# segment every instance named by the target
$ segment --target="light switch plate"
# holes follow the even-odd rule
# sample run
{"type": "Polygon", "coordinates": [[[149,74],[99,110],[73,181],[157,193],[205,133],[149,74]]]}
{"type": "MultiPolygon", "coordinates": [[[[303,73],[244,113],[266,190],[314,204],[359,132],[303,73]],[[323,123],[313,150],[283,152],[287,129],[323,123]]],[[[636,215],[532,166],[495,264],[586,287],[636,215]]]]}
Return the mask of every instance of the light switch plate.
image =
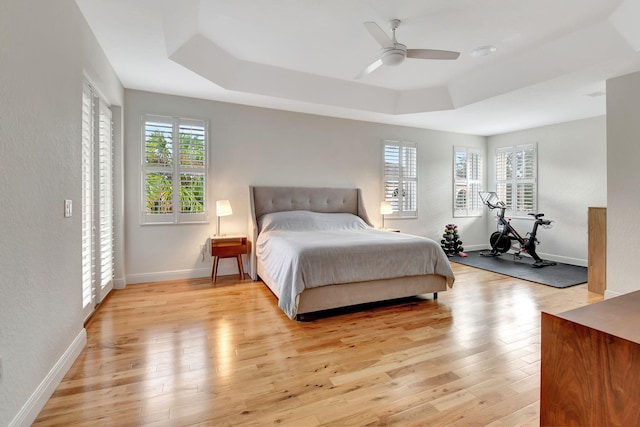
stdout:
{"type": "Polygon", "coordinates": [[[72,215],[72,200],[65,200],[64,203],[64,217],[71,217],[72,215]]]}

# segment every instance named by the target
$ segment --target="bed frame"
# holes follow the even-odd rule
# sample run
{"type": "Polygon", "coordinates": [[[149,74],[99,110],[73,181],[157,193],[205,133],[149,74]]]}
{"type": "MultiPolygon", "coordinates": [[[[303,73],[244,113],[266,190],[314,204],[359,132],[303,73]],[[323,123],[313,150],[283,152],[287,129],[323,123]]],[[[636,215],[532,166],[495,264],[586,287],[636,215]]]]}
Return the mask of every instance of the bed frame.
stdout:
{"type": "MultiPolygon", "coordinates": [[[[437,298],[437,292],[447,290],[446,278],[439,275],[424,275],[380,280],[323,286],[305,290],[299,297],[297,318],[304,314],[331,309],[355,305],[421,295],[431,293],[437,298]]],[[[250,238],[253,249],[258,236],[257,219],[263,214],[282,211],[305,210],[326,213],[350,213],[358,216],[371,225],[364,207],[361,190],[357,188],[276,187],[270,186],[250,186],[250,238]]],[[[279,288],[264,270],[257,259],[254,249],[250,255],[250,274],[253,280],[262,280],[279,299],[279,288]]]]}

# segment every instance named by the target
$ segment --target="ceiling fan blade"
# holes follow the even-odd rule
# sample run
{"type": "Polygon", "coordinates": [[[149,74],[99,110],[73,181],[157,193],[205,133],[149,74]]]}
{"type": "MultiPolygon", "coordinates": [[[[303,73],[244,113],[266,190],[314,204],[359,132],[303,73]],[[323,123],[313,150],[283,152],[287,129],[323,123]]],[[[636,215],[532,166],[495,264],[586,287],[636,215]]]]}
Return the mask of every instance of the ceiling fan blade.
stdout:
{"type": "Polygon", "coordinates": [[[368,22],[364,22],[364,25],[373,38],[377,40],[380,45],[384,48],[389,48],[394,46],[393,42],[389,36],[374,22],[370,21],[368,22]]]}
{"type": "Polygon", "coordinates": [[[374,62],[361,71],[355,78],[356,79],[360,79],[370,74],[380,67],[383,64],[381,59],[379,59],[374,62]]]}
{"type": "Polygon", "coordinates": [[[446,60],[454,60],[458,58],[460,54],[460,52],[442,50],[424,49],[407,49],[407,57],[410,58],[423,59],[446,60]]]}

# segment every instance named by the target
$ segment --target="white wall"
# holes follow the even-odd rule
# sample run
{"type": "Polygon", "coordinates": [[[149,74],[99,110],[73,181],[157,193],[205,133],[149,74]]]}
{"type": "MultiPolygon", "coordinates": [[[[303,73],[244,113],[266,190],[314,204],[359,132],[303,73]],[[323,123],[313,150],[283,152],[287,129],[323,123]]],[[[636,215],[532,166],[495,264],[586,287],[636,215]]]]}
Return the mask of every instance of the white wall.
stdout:
{"type": "Polygon", "coordinates": [[[0,233],[2,240],[0,247],[0,357],[3,363],[3,377],[0,383],[0,425],[29,425],[86,341],[83,326],[81,291],[81,225],[80,221],[81,171],[81,95],[84,68],[92,79],[102,85],[114,103],[123,103],[123,90],[73,1],[3,0],[0,4],[0,172],[0,233]],[[74,216],[63,219],[63,199],[72,199],[74,206],[74,216]]]}
{"type": "MultiPolygon", "coordinates": [[[[220,218],[225,234],[248,234],[249,208],[248,185],[280,185],[362,187],[367,211],[372,222],[380,226],[379,203],[381,199],[381,139],[398,139],[416,142],[419,146],[419,219],[385,220],[385,226],[399,228],[403,231],[439,239],[446,223],[458,223],[464,243],[484,243],[486,239],[486,224],[482,218],[452,218],[452,152],[454,144],[484,149],[485,138],[481,137],[325,117],[136,91],[126,90],[125,97],[126,254],[127,282],[132,283],[181,277],[202,277],[210,274],[211,260],[208,255],[202,259],[199,248],[215,230],[215,199],[230,199],[234,212],[232,216],[220,218]],[[174,115],[210,120],[211,133],[210,144],[209,195],[211,224],[170,226],[162,225],[140,226],[140,120],[143,113],[174,115]]],[[[221,260],[220,274],[232,274],[237,271],[234,260],[221,260]]]]}
{"type": "MultiPolygon", "coordinates": [[[[544,213],[546,218],[554,220],[552,229],[539,229],[538,235],[539,245],[536,252],[543,258],[578,265],[587,266],[587,246],[588,242],[587,227],[587,208],[591,206],[607,206],[607,163],[606,118],[602,116],[489,137],[487,148],[489,155],[488,169],[489,173],[487,181],[490,191],[495,191],[495,150],[500,147],[534,142],[538,143],[538,211],[544,213]]],[[[532,229],[532,221],[515,219],[511,222],[521,234],[532,229]]],[[[489,219],[489,231],[495,231],[495,212],[489,219]]]]}
{"type": "Polygon", "coordinates": [[[637,243],[640,232],[640,222],[637,216],[640,212],[640,170],[637,163],[640,155],[640,73],[634,73],[607,81],[607,145],[608,179],[607,223],[607,282],[605,296],[608,298],[639,290],[640,286],[635,269],[635,263],[640,257],[640,247],[637,243]]]}

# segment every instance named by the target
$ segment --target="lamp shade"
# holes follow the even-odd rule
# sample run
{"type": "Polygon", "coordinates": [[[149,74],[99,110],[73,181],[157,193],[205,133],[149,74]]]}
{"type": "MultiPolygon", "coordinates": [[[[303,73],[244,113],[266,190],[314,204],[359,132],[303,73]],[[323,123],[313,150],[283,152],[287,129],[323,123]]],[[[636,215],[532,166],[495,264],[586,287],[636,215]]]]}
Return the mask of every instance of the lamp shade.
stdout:
{"type": "Polygon", "coordinates": [[[384,214],[382,215],[388,214],[392,214],[393,212],[391,202],[387,201],[383,201],[380,205],[380,214],[384,214]]]}
{"type": "Polygon", "coordinates": [[[216,214],[218,217],[231,215],[233,213],[232,210],[229,200],[217,200],[216,203],[216,214]]]}

